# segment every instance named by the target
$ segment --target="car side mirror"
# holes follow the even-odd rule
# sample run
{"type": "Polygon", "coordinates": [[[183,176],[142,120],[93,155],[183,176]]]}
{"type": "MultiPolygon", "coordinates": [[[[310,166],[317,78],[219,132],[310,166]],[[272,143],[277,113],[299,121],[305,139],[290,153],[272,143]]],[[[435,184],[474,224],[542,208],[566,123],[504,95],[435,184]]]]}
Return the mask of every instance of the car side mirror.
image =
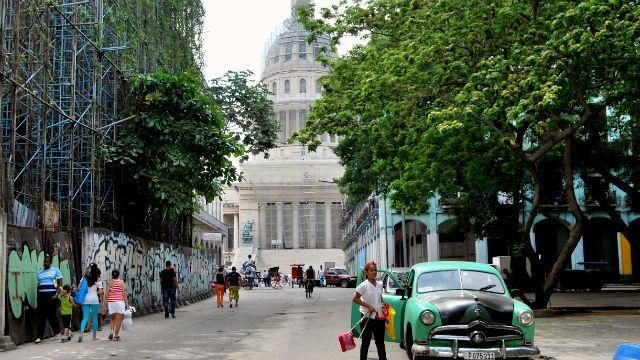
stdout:
{"type": "Polygon", "coordinates": [[[395,292],[395,293],[397,296],[401,296],[403,300],[406,295],[406,289],[402,288],[397,288],[395,292]]]}

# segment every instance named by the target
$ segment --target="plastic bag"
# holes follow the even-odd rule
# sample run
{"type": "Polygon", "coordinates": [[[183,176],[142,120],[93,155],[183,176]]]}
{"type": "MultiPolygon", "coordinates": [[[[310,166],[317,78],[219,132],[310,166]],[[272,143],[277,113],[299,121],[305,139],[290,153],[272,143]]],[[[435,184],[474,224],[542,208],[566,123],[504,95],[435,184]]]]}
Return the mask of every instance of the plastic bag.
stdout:
{"type": "Polygon", "coordinates": [[[395,325],[394,324],[396,312],[391,306],[388,311],[387,319],[385,321],[385,332],[388,337],[392,340],[396,339],[395,325]]]}
{"type": "Polygon", "coordinates": [[[133,329],[132,314],[136,310],[132,308],[129,308],[125,310],[124,314],[124,318],[122,324],[122,330],[125,331],[130,331],[133,329]]]}
{"type": "Polygon", "coordinates": [[[348,331],[349,332],[342,333],[338,335],[338,339],[341,349],[342,352],[346,352],[346,351],[354,349],[356,347],[352,332],[348,331]]]}

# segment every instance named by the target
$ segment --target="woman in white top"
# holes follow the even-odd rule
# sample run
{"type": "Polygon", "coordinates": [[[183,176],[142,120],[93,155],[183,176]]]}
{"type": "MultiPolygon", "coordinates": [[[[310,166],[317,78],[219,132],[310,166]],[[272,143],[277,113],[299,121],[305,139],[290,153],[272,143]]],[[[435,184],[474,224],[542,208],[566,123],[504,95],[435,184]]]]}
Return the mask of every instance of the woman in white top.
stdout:
{"type": "Polygon", "coordinates": [[[365,280],[359,285],[356,288],[355,294],[352,301],[360,306],[361,316],[369,318],[361,320],[360,325],[362,332],[361,336],[362,342],[360,352],[360,360],[366,360],[372,336],[373,334],[378,354],[379,360],[387,360],[384,340],[385,330],[385,320],[380,320],[376,319],[376,315],[382,315],[382,283],[376,280],[377,274],[377,266],[375,262],[371,261],[366,263],[364,267],[364,274],[365,280]]]}
{"type": "Polygon", "coordinates": [[[98,317],[100,300],[102,299],[103,295],[102,287],[103,289],[102,279],[100,278],[101,272],[96,263],[91,263],[89,271],[84,277],[87,282],[87,292],[82,303],[82,312],[83,318],[80,327],[80,335],[78,339],[79,344],[83,339],[83,334],[88,321],[89,313],[92,313],[92,320],[93,340],[97,340],[98,317]]]}

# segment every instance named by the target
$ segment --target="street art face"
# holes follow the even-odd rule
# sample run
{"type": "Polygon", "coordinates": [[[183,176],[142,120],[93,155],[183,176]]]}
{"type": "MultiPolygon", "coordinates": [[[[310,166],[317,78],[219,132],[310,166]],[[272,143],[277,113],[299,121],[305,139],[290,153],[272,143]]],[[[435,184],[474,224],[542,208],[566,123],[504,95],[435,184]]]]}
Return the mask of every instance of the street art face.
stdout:
{"type": "Polygon", "coordinates": [[[138,308],[160,304],[162,300],[159,276],[159,272],[165,268],[165,263],[168,259],[175,265],[182,296],[188,298],[209,292],[209,282],[214,264],[203,252],[183,247],[178,248],[154,241],[148,241],[130,237],[124,234],[93,229],[85,234],[83,258],[85,262],[85,266],[92,262],[96,263],[103,272],[109,274],[115,269],[119,270],[125,283],[130,303],[138,308]]]}
{"type": "MultiPolygon", "coordinates": [[[[21,257],[16,249],[9,252],[8,263],[7,288],[11,312],[16,319],[22,316],[24,305],[28,305],[33,308],[37,308],[37,272],[44,268],[45,255],[43,251],[30,250],[28,246],[24,245],[21,257]]],[[[51,260],[50,266],[59,268],[63,276],[63,284],[71,284],[71,274],[69,260],[60,261],[59,256],[55,255],[51,260]]]]}

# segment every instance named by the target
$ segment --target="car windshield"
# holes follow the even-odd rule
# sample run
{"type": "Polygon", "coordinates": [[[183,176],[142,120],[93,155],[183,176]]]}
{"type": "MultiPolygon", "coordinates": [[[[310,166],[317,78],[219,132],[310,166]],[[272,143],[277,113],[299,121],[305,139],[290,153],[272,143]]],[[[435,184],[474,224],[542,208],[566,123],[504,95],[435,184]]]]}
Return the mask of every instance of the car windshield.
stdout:
{"type": "Polygon", "coordinates": [[[338,274],[348,274],[346,270],[342,269],[335,269],[334,271],[338,274]]]}
{"type": "Polygon", "coordinates": [[[417,282],[417,291],[421,293],[450,290],[457,290],[462,289],[474,291],[481,291],[504,294],[504,288],[499,278],[494,274],[479,271],[465,270],[446,270],[442,271],[427,272],[420,275],[417,282]]]}

